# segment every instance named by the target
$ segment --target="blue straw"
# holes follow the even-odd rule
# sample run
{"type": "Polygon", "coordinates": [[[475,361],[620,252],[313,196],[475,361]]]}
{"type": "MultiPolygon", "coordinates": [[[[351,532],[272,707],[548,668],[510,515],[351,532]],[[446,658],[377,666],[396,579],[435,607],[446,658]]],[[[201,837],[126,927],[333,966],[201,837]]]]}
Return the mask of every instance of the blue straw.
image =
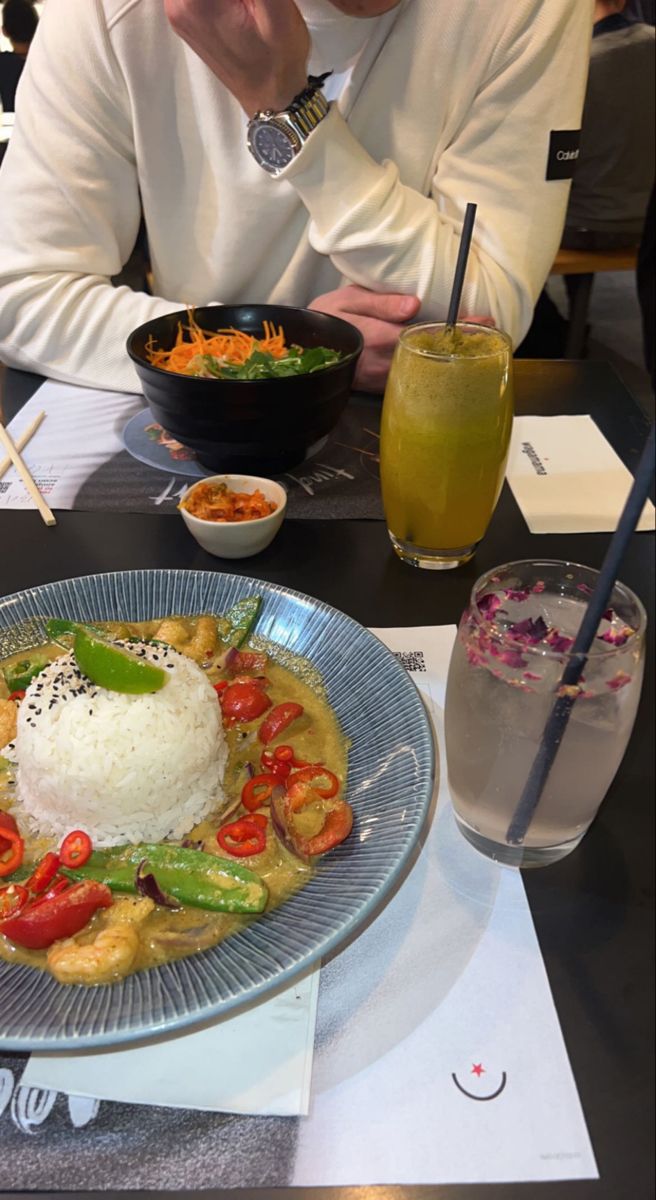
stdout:
{"type": "Polygon", "coordinates": [[[473,230],[477,207],[476,203],[468,203],[466,208],[452,289],[446,322],[447,326],[454,327],[457,321],[473,230]]]}

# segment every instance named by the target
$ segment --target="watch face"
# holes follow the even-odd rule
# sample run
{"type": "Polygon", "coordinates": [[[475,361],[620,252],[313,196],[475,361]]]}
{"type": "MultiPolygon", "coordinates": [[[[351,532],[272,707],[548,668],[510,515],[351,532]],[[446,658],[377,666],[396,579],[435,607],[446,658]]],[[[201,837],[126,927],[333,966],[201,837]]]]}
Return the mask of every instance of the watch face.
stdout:
{"type": "Polygon", "coordinates": [[[255,125],[250,134],[250,142],[252,151],[256,159],[263,167],[271,172],[278,172],[291,162],[294,155],[294,148],[289,136],[272,122],[268,122],[255,125]]]}

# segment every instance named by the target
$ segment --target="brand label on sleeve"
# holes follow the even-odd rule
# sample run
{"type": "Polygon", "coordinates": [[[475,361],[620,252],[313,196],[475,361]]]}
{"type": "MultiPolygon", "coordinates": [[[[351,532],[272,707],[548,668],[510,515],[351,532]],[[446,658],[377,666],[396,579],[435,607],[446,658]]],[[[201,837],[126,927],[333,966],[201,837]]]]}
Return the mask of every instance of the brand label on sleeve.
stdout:
{"type": "Polygon", "coordinates": [[[581,130],[551,130],[546,175],[546,180],[565,179],[572,179],[577,161],[578,161],[581,130]]]}

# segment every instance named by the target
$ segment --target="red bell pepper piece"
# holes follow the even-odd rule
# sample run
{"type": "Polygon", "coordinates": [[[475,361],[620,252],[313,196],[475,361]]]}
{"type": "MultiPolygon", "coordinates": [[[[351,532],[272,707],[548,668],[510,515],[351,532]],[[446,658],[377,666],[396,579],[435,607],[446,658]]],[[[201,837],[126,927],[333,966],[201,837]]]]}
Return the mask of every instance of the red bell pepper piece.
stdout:
{"type": "Polygon", "coordinates": [[[30,949],[43,949],[51,945],[54,941],[72,936],[82,930],[97,909],[110,907],[113,902],[112,893],[106,885],[92,880],[84,880],[55,895],[49,900],[42,899],[27,905],[16,914],[0,922],[0,933],[22,947],[30,949]]]}
{"type": "Polygon", "coordinates": [[[18,834],[19,830],[18,826],[14,818],[10,813],[0,810],[0,856],[10,849],[11,842],[2,836],[2,829],[10,829],[13,833],[18,834]]]}
{"type": "Polygon", "coordinates": [[[2,833],[3,840],[9,842],[9,848],[8,857],[0,856],[0,877],[9,876],[21,865],[24,853],[24,842],[22,836],[4,824],[2,833]]]}
{"type": "Polygon", "coordinates": [[[9,695],[8,699],[17,702],[21,702],[25,695],[25,690],[18,690],[13,692],[9,695]]]}
{"type": "Polygon", "coordinates": [[[235,676],[245,673],[252,672],[256,674],[261,674],[265,672],[268,665],[268,656],[264,652],[244,651],[235,649],[230,651],[226,663],[226,668],[231,675],[235,676]]]}
{"type": "Polygon", "coordinates": [[[304,711],[303,706],[295,702],[284,702],[274,707],[265,719],[260,727],[258,734],[260,742],[266,745],[282,733],[292,722],[300,717],[304,711]]]}
{"type": "Polygon", "coordinates": [[[232,683],[219,695],[224,718],[234,721],[240,721],[249,722],[262,715],[271,705],[271,701],[267,695],[261,682],[254,679],[242,679],[232,683]]]}
{"type": "Polygon", "coordinates": [[[66,836],[60,848],[60,856],[62,865],[71,869],[83,866],[89,858],[92,852],[92,842],[88,834],[80,830],[74,830],[66,836]]]}

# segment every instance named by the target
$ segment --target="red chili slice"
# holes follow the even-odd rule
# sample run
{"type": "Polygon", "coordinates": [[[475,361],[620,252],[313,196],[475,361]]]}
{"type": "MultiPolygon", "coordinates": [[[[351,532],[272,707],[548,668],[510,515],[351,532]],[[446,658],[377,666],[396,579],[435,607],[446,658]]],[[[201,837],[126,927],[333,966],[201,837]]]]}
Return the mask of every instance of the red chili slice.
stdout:
{"type": "Polygon", "coordinates": [[[289,726],[292,722],[300,717],[304,711],[303,706],[294,702],[284,702],[274,707],[260,727],[258,735],[259,739],[262,743],[267,744],[273,740],[289,726]]]}
{"type": "Polygon", "coordinates": [[[261,823],[249,816],[222,827],[217,834],[217,840],[222,849],[231,855],[238,857],[244,857],[254,855],[263,851],[266,845],[266,832],[261,823]]]}
{"type": "Polygon", "coordinates": [[[22,909],[29,900],[29,893],[26,887],[18,883],[14,883],[0,888],[0,920],[16,914],[22,909]]]}
{"type": "Polygon", "coordinates": [[[277,761],[289,764],[295,769],[303,768],[312,765],[308,761],[297,759],[293,747],[288,745],[283,745],[275,748],[273,752],[274,757],[277,761]]]}
{"type": "Polygon", "coordinates": [[[280,786],[280,779],[274,774],[259,774],[248,780],[242,789],[241,800],[244,807],[251,813],[263,806],[270,798],[274,787],[280,786]]]}
{"type": "Polygon", "coordinates": [[[63,876],[56,876],[53,880],[51,884],[43,894],[34,899],[30,907],[33,908],[38,905],[46,903],[72,886],[71,880],[63,876]]]}
{"type": "Polygon", "coordinates": [[[288,762],[280,761],[275,758],[273,751],[267,750],[263,750],[261,757],[261,764],[268,773],[275,775],[279,782],[283,782],[287,779],[291,772],[291,764],[288,762]]]}
{"type": "Polygon", "coordinates": [[[8,699],[13,701],[18,702],[22,701],[25,695],[25,690],[18,690],[13,692],[9,695],[8,699]]]}
{"type": "Polygon", "coordinates": [[[84,831],[74,830],[66,836],[60,848],[61,863],[68,868],[76,868],[82,866],[88,861],[93,849],[91,839],[84,831]]]}
{"type": "Polygon", "coordinates": [[[23,860],[24,850],[24,842],[21,836],[7,826],[3,826],[3,831],[2,836],[4,840],[9,842],[9,847],[8,858],[3,855],[0,859],[0,877],[5,877],[11,875],[21,864],[23,860]]]}
{"type": "Polygon", "coordinates": [[[46,890],[56,875],[61,864],[59,856],[53,852],[48,852],[38,864],[25,884],[26,888],[35,896],[46,890]]]}

